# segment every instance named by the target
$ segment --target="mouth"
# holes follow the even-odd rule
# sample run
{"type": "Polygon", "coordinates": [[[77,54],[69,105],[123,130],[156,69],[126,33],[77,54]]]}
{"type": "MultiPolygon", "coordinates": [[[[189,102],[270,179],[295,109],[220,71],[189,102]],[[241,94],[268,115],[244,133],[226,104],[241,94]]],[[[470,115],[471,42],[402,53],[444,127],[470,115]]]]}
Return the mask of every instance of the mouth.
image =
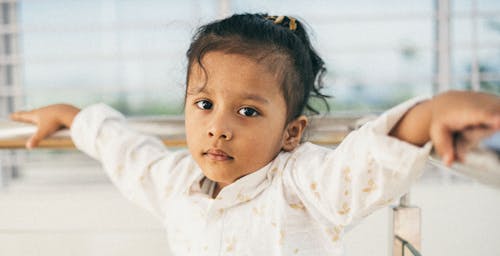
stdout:
{"type": "Polygon", "coordinates": [[[209,158],[210,160],[219,161],[224,161],[233,160],[234,158],[222,150],[218,149],[209,149],[203,153],[203,156],[205,156],[209,158]]]}

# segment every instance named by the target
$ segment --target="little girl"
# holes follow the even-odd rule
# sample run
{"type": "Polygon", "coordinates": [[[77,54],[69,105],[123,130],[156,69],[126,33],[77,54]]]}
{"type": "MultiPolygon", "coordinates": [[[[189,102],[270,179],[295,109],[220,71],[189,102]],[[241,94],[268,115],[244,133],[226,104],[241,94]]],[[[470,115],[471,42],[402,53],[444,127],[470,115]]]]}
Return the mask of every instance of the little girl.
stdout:
{"type": "Polygon", "coordinates": [[[142,135],[128,129],[124,124],[124,116],[104,104],[96,104],[81,110],[66,104],[53,105],[27,112],[12,113],[12,119],[36,123],[39,131],[26,143],[28,148],[35,147],[39,141],[62,127],[69,127],[76,147],[100,161],[113,182],[126,197],[146,208],[162,220],[166,229],[170,247],[174,255],[341,255],[343,233],[361,219],[401,196],[420,175],[432,144],[448,165],[464,156],[453,145],[453,134],[467,130],[495,131],[500,129],[500,100],[498,96],[479,93],[448,92],[429,99],[413,99],[388,111],[376,120],[351,133],[335,150],[301,142],[308,120],[304,114],[317,112],[308,102],[311,97],[325,98],[320,92],[324,63],[312,48],[302,23],[292,17],[257,14],[236,15],[202,26],[195,35],[187,53],[188,61],[185,102],[185,124],[188,150],[173,151],[167,150],[159,139],[142,135]]]}

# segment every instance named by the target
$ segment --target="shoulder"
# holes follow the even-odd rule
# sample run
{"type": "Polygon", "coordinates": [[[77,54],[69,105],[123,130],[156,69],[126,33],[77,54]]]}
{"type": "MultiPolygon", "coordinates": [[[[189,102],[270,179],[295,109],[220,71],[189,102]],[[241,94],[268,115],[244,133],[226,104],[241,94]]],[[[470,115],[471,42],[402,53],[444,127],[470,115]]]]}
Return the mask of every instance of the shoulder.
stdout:
{"type": "Polygon", "coordinates": [[[322,168],[325,164],[327,165],[332,162],[333,158],[334,149],[319,145],[307,142],[301,144],[296,148],[293,151],[287,152],[282,151],[276,158],[273,164],[278,172],[284,174],[285,177],[289,175],[296,175],[300,173],[307,173],[307,170],[316,169],[322,168]]]}
{"type": "Polygon", "coordinates": [[[310,164],[314,162],[314,161],[318,161],[327,157],[330,153],[334,152],[333,148],[330,148],[309,142],[306,142],[301,144],[295,149],[289,153],[289,160],[293,160],[295,162],[302,162],[306,164],[310,164]]]}
{"type": "Polygon", "coordinates": [[[195,172],[195,170],[199,169],[196,163],[187,149],[177,150],[173,150],[169,149],[164,152],[162,157],[158,161],[157,166],[163,171],[168,172],[175,173],[175,175],[188,175],[195,172]]]}
{"type": "Polygon", "coordinates": [[[200,169],[192,157],[188,150],[183,149],[181,150],[167,150],[154,166],[156,177],[155,178],[162,181],[167,185],[176,189],[173,190],[183,191],[188,186],[193,183],[195,179],[199,177],[201,173],[200,169]]]}

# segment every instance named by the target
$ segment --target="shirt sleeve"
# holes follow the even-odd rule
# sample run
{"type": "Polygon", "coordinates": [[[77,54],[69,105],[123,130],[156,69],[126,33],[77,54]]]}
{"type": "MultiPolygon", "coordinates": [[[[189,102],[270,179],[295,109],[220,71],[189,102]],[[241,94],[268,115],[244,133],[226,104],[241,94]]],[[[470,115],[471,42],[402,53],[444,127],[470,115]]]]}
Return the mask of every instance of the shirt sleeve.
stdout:
{"type": "Polygon", "coordinates": [[[408,191],[411,184],[420,177],[432,146],[430,142],[422,147],[417,146],[387,135],[409,109],[425,98],[415,98],[399,105],[382,114],[379,118],[368,123],[357,130],[350,133],[337,148],[333,150],[307,143],[291,154],[290,160],[293,167],[291,171],[284,174],[285,183],[295,192],[314,217],[329,224],[349,226],[378,209],[387,205],[408,191]]]}
{"type": "Polygon", "coordinates": [[[75,117],[71,127],[71,137],[76,147],[93,158],[101,162],[103,168],[111,180],[125,197],[149,211],[158,218],[164,217],[165,210],[160,202],[166,195],[167,187],[170,191],[176,187],[172,183],[179,182],[179,177],[172,175],[176,170],[190,167],[188,155],[185,151],[170,152],[158,138],[141,134],[127,127],[125,123],[125,116],[105,104],[99,103],[83,109],[75,117]]]}

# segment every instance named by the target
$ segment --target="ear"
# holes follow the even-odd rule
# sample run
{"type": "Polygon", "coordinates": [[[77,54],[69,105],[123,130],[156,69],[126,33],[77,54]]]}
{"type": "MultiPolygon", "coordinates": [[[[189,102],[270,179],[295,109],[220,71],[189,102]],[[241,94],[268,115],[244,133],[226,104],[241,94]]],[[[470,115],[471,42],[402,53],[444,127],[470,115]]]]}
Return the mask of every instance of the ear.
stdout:
{"type": "Polygon", "coordinates": [[[301,115],[295,119],[290,122],[285,129],[283,137],[282,149],[285,151],[291,151],[297,147],[299,145],[303,135],[303,133],[307,125],[308,121],[307,117],[303,115],[301,115]]]}

